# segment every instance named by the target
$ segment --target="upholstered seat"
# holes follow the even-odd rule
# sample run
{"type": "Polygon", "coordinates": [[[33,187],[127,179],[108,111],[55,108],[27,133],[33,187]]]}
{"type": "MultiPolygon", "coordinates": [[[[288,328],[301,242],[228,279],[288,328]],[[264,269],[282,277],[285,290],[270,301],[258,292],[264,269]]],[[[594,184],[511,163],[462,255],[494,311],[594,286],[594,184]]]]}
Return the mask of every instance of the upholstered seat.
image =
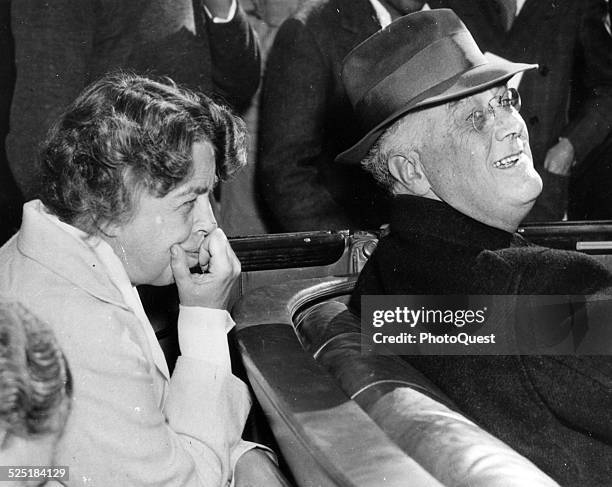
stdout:
{"type": "Polygon", "coordinates": [[[305,349],[334,376],[345,393],[367,411],[379,398],[398,387],[408,387],[416,390],[453,409],[454,405],[438,388],[419,372],[397,356],[363,352],[361,344],[361,330],[359,318],[350,312],[344,304],[338,301],[329,301],[316,304],[304,311],[294,318],[295,329],[305,349]]]}
{"type": "Polygon", "coordinates": [[[264,410],[284,456],[299,485],[387,486],[426,485],[506,487],[558,485],[529,461],[483,430],[459,412],[449,399],[421,374],[398,357],[362,351],[359,321],[347,309],[344,303],[354,284],[355,276],[302,280],[256,289],[242,298],[234,309],[239,347],[254,391],[264,410]]]}

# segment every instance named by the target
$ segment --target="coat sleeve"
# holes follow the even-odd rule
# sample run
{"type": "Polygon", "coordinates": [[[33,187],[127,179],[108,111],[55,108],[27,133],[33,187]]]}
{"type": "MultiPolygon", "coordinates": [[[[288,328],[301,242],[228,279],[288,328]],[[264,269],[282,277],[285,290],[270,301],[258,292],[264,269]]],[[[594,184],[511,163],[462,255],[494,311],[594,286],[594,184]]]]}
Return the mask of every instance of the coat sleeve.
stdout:
{"type": "Polygon", "coordinates": [[[612,37],[606,28],[605,19],[608,12],[606,2],[599,0],[588,0],[581,3],[579,9],[581,13],[578,28],[579,45],[576,53],[579,61],[576,65],[575,76],[579,77],[578,81],[582,92],[580,96],[585,99],[580,102],[575,115],[563,132],[564,136],[570,139],[574,148],[577,160],[581,162],[589,153],[593,149],[602,143],[612,128],[612,37]]]}
{"type": "Polygon", "coordinates": [[[239,459],[231,453],[236,450],[242,453],[246,450],[241,438],[249,407],[245,384],[231,374],[228,365],[208,364],[202,361],[186,357],[179,357],[173,374],[167,403],[164,412],[169,428],[177,434],[184,449],[194,460],[193,481],[191,485],[203,486],[224,485],[232,479],[234,464],[239,459]]]}
{"type": "Polygon", "coordinates": [[[259,47],[256,35],[247,20],[244,12],[239,5],[235,15],[231,21],[224,23],[213,23],[208,17],[204,9],[202,1],[198,0],[197,23],[199,30],[204,30],[208,38],[211,57],[213,83],[217,94],[237,110],[242,111],[247,108],[259,85],[261,72],[261,63],[259,47]]]}
{"type": "Polygon", "coordinates": [[[320,47],[306,25],[298,19],[293,18],[284,22],[277,34],[266,65],[260,115],[258,171],[258,181],[260,190],[281,229],[285,231],[295,231],[325,228],[349,228],[349,217],[319,180],[319,167],[334,163],[324,151],[324,121],[330,108],[331,70],[320,47]]]}
{"type": "Polygon", "coordinates": [[[49,2],[34,0],[11,1],[11,18],[15,49],[16,78],[10,118],[10,132],[7,138],[7,154],[11,170],[19,187],[27,200],[33,197],[39,185],[39,171],[36,163],[38,147],[51,123],[78,94],[84,86],[93,42],[94,9],[91,0],[56,0],[49,2]]]}

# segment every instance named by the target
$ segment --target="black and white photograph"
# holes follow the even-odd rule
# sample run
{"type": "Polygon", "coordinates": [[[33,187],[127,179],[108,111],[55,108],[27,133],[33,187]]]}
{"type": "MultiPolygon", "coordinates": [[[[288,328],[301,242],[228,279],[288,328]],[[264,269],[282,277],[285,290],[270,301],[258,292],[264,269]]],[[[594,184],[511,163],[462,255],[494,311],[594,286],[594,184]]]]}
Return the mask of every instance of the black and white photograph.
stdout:
{"type": "Polygon", "coordinates": [[[0,485],[26,487],[612,487],[612,5],[603,0],[0,0],[0,485]]]}

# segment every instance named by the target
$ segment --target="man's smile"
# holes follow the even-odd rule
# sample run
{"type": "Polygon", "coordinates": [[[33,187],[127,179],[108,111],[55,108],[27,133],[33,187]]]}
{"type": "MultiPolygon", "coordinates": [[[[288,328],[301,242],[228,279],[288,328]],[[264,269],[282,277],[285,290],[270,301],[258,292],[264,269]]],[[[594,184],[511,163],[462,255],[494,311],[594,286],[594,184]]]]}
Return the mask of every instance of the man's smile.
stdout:
{"type": "Polygon", "coordinates": [[[524,151],[519,152],[511,155],[494,162],[493,166],[498,169],[507,169],[512,167],[516,165],[524,154],[524,151]]]}

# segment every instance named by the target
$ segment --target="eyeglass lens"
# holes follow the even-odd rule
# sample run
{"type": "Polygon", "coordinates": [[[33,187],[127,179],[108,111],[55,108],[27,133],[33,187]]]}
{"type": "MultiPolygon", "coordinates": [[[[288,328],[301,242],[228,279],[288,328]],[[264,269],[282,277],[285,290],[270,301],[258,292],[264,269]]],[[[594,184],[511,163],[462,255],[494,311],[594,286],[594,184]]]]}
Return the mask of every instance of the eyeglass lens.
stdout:
{"type": "Polygon", "coordinates": [[[486,129],[488,125],[492,122],[495,117],[495,108],[505,108],[509,110],[513,108],[520,111],[521,102],[519,92],[514,88],[509,88],[503,93],[505,94],[492,98],[489,102],[487,108],[484,110],[474,110],[470,116],[474,129],[480,132],[486,129]]]}

